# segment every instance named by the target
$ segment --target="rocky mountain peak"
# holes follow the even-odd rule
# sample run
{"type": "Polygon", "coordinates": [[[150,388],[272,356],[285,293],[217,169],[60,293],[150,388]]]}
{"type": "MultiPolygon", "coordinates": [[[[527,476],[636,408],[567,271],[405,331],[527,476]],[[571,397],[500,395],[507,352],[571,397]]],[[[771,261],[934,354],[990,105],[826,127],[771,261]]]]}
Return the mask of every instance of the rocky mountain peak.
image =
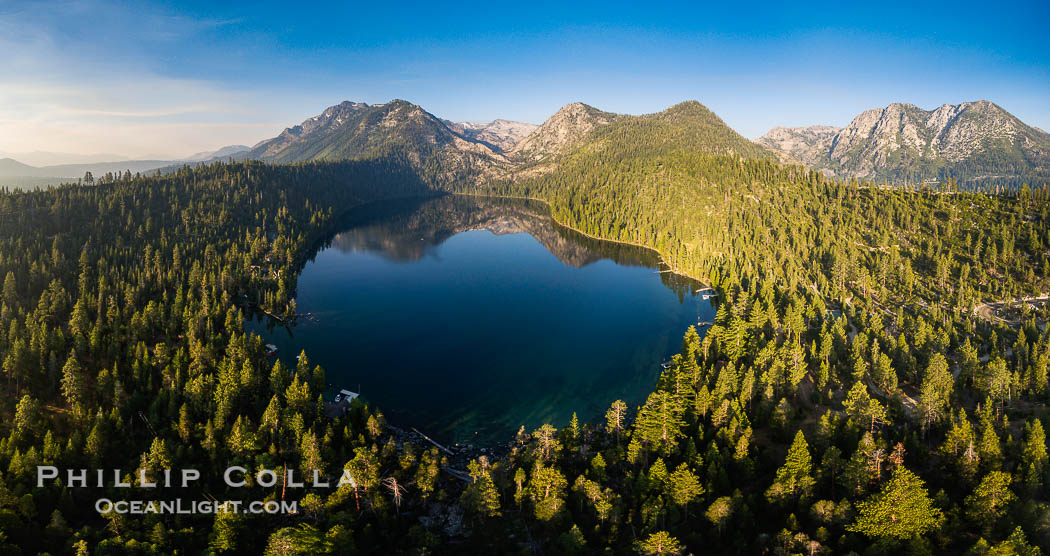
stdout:
{"type": "MultiPolygon", "coordinates": [[[[407,155],[410,161],[419,163],[434,150],[446,150],[483,156],[495,156],[494,150],[481,142],[462,137],[449,128],[446,124],[415,104],[396,98],[388,103],[371,105],[347,101],[327,108],[318,115],[285,130],[275,138],[256,144],[249,153],[249,157],[278,162],[323,159],[329,160],[371,158],[384,155],[396,150],[407,155]]],[[[458,154],[452,157],[459,161],[466,159],[458,154]]]]}
{"type": "Polygon", "coordinates": [[[799,163],[811,166],[816,166],[827,156],[832,144],[841,128],[823,125],[816,125],[804,127],[775,127],[755,142],[778,154],[781,161],[788,163],[799,163]]]}
{"type": "Polygon", "coordinates": [[[598,128],[611,122],[617,118],[616,114],[605,112],[580,102],[573,102],[562,107],[529,135],[519,142],[511,151],[515,154],[526,159],[541,160],[563,152],[598,128]]]}
{"type": "Polygon", "coordinates": [[[497,119],[487,123],[473,122],[453,122],[446,120],[442,120],[451,130],[466,139],[480,142],[492,148],[498,152],[504,152],[510,150],[523,139],[534,131],[538,126],[534,124],[501,119],[497,119]]]}
{"type": "Polygon", "coordinates": [[[832,133],[830,128],[820,131],[815,128],[775,128],[756,142],[829,174],[900,182],[951,177],[976,180],[992,178],[1014,180],[1037,179],[1050,173],[1050,135],[1026,125],[1014,116],[989,100],[944,104],[930,111],[905,103],[892,103],[884,108],[867,110],[859,114],[845,127],[832,133]]]}

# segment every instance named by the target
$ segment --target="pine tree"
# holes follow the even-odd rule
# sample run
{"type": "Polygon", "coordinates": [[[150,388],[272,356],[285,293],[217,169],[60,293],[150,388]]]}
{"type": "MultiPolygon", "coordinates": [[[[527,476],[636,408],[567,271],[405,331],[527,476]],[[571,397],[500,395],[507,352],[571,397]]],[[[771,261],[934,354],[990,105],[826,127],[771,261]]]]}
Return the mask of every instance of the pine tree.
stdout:
{"type": "Polygon", "coordinates": [[[683,435],[681,428],[684,424],[683,416],[684,410],[672,394],[662,390],[658,390],[650,395],[645,404],[639,412],[635,425],[635,433],[647,445],[655,448],[665,454],[669,454],[677,445],[678,441],[683,435]]]}
{"type": "Polygon", "coordinates": [[[619,445],[622,432],[624,429],[627,416],[627,404],[621,400],[615,400],[605,414],[607,424],[606,429],[607,432],[615,435],[617,441],[617,445],[619,445]]]}
{"type": "Polygon", "coordinates": [[[70,406],[77,415],[81,414],[83,410],[83,404],[85,400],[85,382],[84,371],[77,358],[75,353],[71,353],[62,369],[61,387],[63,395],[70,406]]]}
{"type": "Polygon", "coordinates": [[[251,430],[251,426],[247,419],[242,415],[237,418],[227,439],[227,446],[232,453],[237,456],[245,456],[251,453],[256,447],[255,435],[251,430]]]}
{"type": "Polygon", "coordinates": [[[772,486],[767,490],[766,495],[770,501],[784,503],[782,502],[804,499],[810,495],[815,484],[815,480],[812,476],[812,462],[807,442],[802,431],[798,430],[786,457],[784,465],[779,468],[772,486]]]}
{"type": "Polygon", "coordinates": [[[246,520],[244,514],[220,511],[215,513],[215,517],[209,544],[209,548],[219,553],[235,553],[243,542],[242,537],[245,532],[246,520]]]}
{"type": "Polygon", "coordinates": [[[532,433],[537,443],[536,449],[536,453],[543,461],[548,462],[555,458],[561,449],[561,444],[557,440],[557,430],[551,424],[545,424],[532,433]]]}
{"type": "Polygon", "coordinates": [[[1048,459],[1045,433],[1041,421],[1037,419],[1033,419],[1026,423],[1020,468],[1024,482],[1031,494],[1036,494],[1040,492],[1044,484],[1044,479],[1047,469],[1048,459]]]}
{"type": "Polygon", "coordinates": [[[718,498],[710,505],[705,513],[705,517],[717,528],[720,536],[724,531],[726,525],[732,514],[733,508],[732,499],[726,495],[718,498]]]}
{"type": "Polygon", "coordinates": [[[896,370],[893,367],[889,356],[884,353],[878,353],[876,358],[872,367],[872,372],[875,383],[887,394],[891,394],[897,390],[898,384],[898,378],[896,370]]]}
{"type": "Polygon", "coordinates": [[[39,401],[26,393],[18,403],[15,409],[13,423],[15,432],[18,434],[28,433],[38,429],[39,425],[38,420],[40,416],[41,408],[39,401]]]}
{"type": "Polygon", "coordinates": [[[988,362],[981,377],[980,384],[983,391],[988,395],[990,399],[997,402],[1001,405],[1011,397],[1011,376],[1006,361],[999,357],[997,357],[988,362]]]}
{"type": "Polygon", "coordinates": [[[563,494],[568,482],[557,468],[545,466],[537,462],[529,480],[529,494],[533,504],[535,517],[542,521],[549,521],[560,513],[564,504],[563,494]]]}
{"type": "Polygon", "coordinates": [[[917,537],[940,526],[944,518],[940,509],[934,506],[921,479],[904,466],[898,466],[879,493],[856,505],[858,514],[854,523],[846,527],[847,530],[860,533],[872,538],[889,537],[901,539],[908,539],[917,537]]]}
{"type": "Polygon", "coordinates": [[[500,498],[485,461],[472,460],[468,465],[472,479],[472,483],[464,491],[461,497],[461,501],[467,510],[483,517],[498,517],[500,513],[500,498]]]}
{"type": "Polygon", "coordinates": [[[681,554],[684,548],[678,540],[665,531],[659,531],[652,534],[643,541],[639,541],[636,545],[637,552],[644,556],[672,556],[681,554]]]}
{"type": "Polygon", "coordinates": [[[967,516],[982,528],[986,534],[990,531],[993,524],[1004,515],[1007,506],[1017,498],[1009,488],[1012,478],[1010,474],[1000,471],[993,471],[984,477],[972,494],[966,498],[965,503],[967,516]]]}
{"type": "Polygon", "coordinates": [[[988,549],[986,553],[989,556],[1041,556],[1043,553],[1039,548],[1030,544],[1027,540],[1021,527],[1019,525],[1008,538],[988,549]]]}
{"type": "Polygon", "coordinates": [[[694,501],[704,494],[704,489],[700,484],[699,478],[691,471],[686,463],[681,463],[670,476],[668,482],[668,486],[672,500],[679,506],[685,508],[688,519],[688,504],[694,501]]]}
{"type": "Polygon", "coordinates": [[[1001,440],[995,426],[991,413],[991,404],[986,402],[980,417],[981,432],[977,451],[984,467],[990,469],[996,469],[1001,465],[1002,455],[1001,440]]]}
{"type": "Polygon", "coordinates": [[[7,307],[14,307],[19,303],[18,294],[17,279],[13,271],[8,271],[5,276],[2,289],[3,302],[9,306],[7,307]]]}
{"type": "Polygon", "coordinates": [[[949,406],[954,381],[948,368],[948,363],[942,354],[936,353],[931,358],[923,378],[920,396],[920,406],[923,418],[923,426],[928,427],[943,417],[949,406]]]}
{"type": "Polygon", "coordinates": [[[803,350],[800,344],[796,343],[791,346],[788,355],[788,378],[793,394],[797,392],[798,386],[808,373],[808,367],[807,367],[803,350]]]}
{"type": "Polygon", "coordinates": [[[867,386],[861,381],[857,381],[849,391],[843,405],[847,413],[857,421],[861,423],[869,424],[869,432],[874,432],[875,425],[886,422],[886,411],[882,405],[876,400],[870,397],[867,386]]]}

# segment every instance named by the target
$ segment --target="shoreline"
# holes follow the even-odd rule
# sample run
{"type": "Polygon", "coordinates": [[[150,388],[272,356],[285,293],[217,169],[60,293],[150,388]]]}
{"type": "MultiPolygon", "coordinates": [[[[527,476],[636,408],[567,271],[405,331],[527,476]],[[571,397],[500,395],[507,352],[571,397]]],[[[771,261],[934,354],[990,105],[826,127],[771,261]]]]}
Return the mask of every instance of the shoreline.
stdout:
{"type": "Polygon", "coordinates": [[[541,198],[515,195],[495,195],[475,193],[449,192],[448,195],[457,195],[469,197],[477,197],[499,199],[515,199],[535,201],[542,203],[548,207],[549,215],[555,224],[573,232],[594,240],[614,243],[642,248],[654,252],[658,257],[659,263],[667,267],[668,271],[678,276],[692,280],[708,288],[714,287],[704,280],[686,273],[671,264],[662,252],[652,247],[638,242],[610,239],[590,234],[558,220],[553,213],[553,208],[549,201],[541,198]]]}

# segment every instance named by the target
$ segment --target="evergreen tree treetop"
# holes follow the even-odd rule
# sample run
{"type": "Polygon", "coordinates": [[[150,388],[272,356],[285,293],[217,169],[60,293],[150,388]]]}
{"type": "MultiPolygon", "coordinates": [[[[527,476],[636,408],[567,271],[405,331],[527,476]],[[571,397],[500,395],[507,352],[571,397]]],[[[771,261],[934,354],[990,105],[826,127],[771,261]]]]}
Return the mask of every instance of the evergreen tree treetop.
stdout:
{"type": "Polygon", "coordinates": [[[934,505],[925,488],[924,481],[904,466],[898,466],[880,492],[861,502],[857,506],[858,515],[855,520],[847,529],[873,538],[886,537],[905,539],[915,538],[939,527],[945,518],[942,511],[934,505]]]}

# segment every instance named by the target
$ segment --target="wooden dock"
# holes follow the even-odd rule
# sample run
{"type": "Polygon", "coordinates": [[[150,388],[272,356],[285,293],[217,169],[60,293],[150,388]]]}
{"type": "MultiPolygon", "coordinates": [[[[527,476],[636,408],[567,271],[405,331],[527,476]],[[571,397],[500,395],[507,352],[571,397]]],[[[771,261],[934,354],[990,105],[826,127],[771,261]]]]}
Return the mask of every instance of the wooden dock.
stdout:
{"type": "Polygon", "coordinates": [[[412,431],[418,434],[423,438],[436,447],[440,450],[451,456],[455,454],[450,450],[432,439],[417,429],[412,426],[412,431]]]}

